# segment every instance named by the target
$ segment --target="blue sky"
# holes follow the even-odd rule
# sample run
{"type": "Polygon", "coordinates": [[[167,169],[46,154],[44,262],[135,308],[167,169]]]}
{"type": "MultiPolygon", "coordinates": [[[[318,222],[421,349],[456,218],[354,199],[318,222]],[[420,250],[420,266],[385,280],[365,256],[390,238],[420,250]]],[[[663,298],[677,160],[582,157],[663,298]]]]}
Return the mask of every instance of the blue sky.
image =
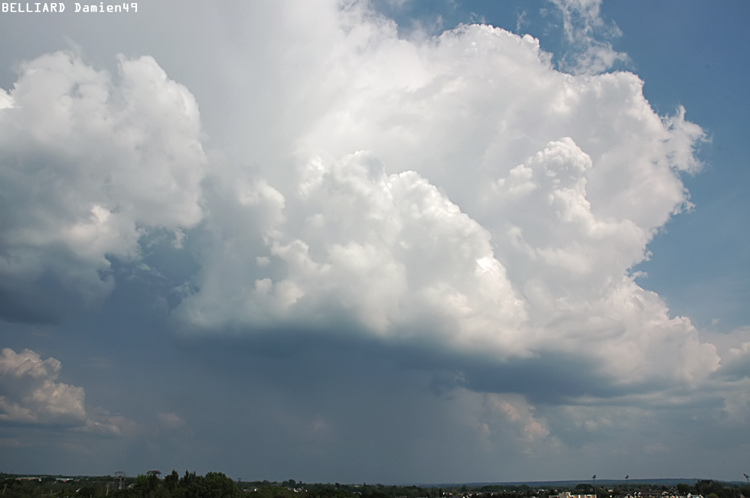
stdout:
{"type": "MultiPolygon", "coordinates": [[[[653,243],[653,264],[645,265],[655,291],[664,293],[674,310],[683,313],[693,312],[698,323],[708,327],[717,318],[723,322],[720,328],[724,331],[747,324],[747,287],[740,283],[748,279],[747,233],[736,228],[742,226],[748,215],[748,204],[742,192],[748,181],[748,173],[745,140],[748,128],[748,118],[742,111],[748,97],[739,89],[745,70],[731,54],[747,51],[748,43],[736,21],[747,14],[746,5],[727,3],[710,8],[697,3],[658,12],[656,18],[672,14],[676,22],[664,24],[661,30],[652,28],[652,32],[660,36],[652,43],[652,50],[664,50],[655,55],[653,62],[643,55],[649,48],[630,47],[623,36],[623,49],[639,58],[638,71],[648,83],[645,87],[645,95],[660,110],[679,103],[690,109],[690,119],[703,123],[712,141],[701,148],[701,155],[706,165],[702,173],[685,180],[697,209],[689,216],[678,217],[667,228],[667,233],[653,243]],[[668,61],[667,51],[681,56],[673,68],[668,61]],[[679,95],[669,89],[669,85],[679,85],[679,95]],[[668,71],[659,71],[661,64],[667,64],[668,71]],[[668,244],[662,252],[662,244],[668,244]]],[[[637,25],[631,25],[630,30],[637,31],[637,25]]],[[[622,29],[628,28],[623,18],[622,29]]]]}
{"type": "Polygon", "coordinates": [[[141,2],[137,13],[85,14],[0,14],[0,242],[0,471],[28,473],[94,474],[219,470],[235,478],[344,482],[457,482],[608,478],[692,477],[737,480],[742,477],[750,415],[750,317],[748,313],[748,135],[746,3],[559,1],[520,2],[337,1],[247,3],[141,2]]]}

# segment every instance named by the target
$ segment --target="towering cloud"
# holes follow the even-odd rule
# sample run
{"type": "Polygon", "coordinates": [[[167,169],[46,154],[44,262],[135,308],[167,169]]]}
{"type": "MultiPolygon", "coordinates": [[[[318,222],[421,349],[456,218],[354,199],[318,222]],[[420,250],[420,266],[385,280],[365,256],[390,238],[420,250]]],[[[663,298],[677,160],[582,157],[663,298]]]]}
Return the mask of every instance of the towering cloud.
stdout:
{"type": "MultiPolygon", "coordinates": [[[[646,247],[657,229],[689,202],[679,173],[700,168],[692,152],[703,131],[685,120],[683,109],[668,117],[657,116],[643,96],[641,80],[628,72],[572,75],[556,70],[535,39],[483,25],[462,26],[429,40],[400,40],[394,24],[378,17],[359,4],[339,13],[336,51],[319,55],[324,72],[301,86],[306,99],[317,104],[317,115],[287,146],[295,154],[283,156],[256,179],[217,178],[213,186],[222,207],[206,220],[214,241],[205,251],[196,291],[183,301],[175,316],[195,329],[211,333],[228,328],[246,333],[278,333],[290,329],[312,329],[325,333],[367,335],[386,341],[419,341],[460,355],[471,354],[502,362],[545,357],[588,358],[605,385],[597,388],[598,395],[656,389],[671,382],[695,383],[719,366],[715,347],[700,342],[688,318],[672,318],[659,297],[640,288],[628,271],[647,256],[646,247]]],[[[582,15],[591,23],[597,12],[586,10],[582,15]]],[[[592,394],[592,388],[578,386],[578,394],[592,394]]],[[[515,389],[502,383],[495,390],[515,389]]]]}

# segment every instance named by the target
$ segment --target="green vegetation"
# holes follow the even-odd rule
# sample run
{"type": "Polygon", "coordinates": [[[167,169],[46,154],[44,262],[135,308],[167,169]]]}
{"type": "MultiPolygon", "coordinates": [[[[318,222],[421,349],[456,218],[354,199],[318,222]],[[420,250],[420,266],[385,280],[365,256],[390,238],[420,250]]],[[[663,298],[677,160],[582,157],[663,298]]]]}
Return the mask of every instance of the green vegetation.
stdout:
{"type": "Polygon", "coordinates": [[[48,476],[37,478],[9,476],[2,480],[2,498],[22,498],[40,496],[50,497],[89,498],[109,497],[116,498],[244,498],[247,494],[240,489],[235,482],[222,473],[210,472],[203,476],[187,472],[182,478],[174,471],[163,479],[159,479],[158,472],[150,472],[146,475],[140,475],[136,478],[98,477],[87,477],[67,478],[48,476]]]}
{"type": "Polygon", "coordinates": [[[706,480],[670,485],[636,482],[596,485],[596,491],[590,483],[555,483],[555,486],[509,485],[498,484],[469,486],[465,485],[436,487],[371,485],[365,484],[307,484],[291,480],[280,482],[258,481],[237,483],[222,473],[210,472],[203,476],[186,471],[181,477],[175,470],[160,479],[158,471],[150,471],[144,475],[128,478],[123,475],[91,477],[27,476],[0,474],[0,498],[48,497],[53,498],[280,498],[554,498],[566,490],[574,495],[595,494],[599,498],[669,498],[699,495],[705,498],[750,498],[750,486],[706,480]]]}

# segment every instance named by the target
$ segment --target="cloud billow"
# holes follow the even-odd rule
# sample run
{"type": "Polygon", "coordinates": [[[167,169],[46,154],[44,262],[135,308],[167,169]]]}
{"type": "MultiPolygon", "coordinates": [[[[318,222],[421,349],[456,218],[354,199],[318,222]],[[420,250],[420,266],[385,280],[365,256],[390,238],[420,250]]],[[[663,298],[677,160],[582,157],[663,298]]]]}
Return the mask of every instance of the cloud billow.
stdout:
{"type": "Polygon", "coordinates": [[[7,318],[29,321],[48,321],[60,316],[72,303],[96,303],[114,287],[109,258],[131,261],[139,259],[139,239],[151,228],[165,228],[177,232],[193,226],[201,219],[200,192],[205,156],[199,139],[200,124],[196,102],[187,90],[169,79],[152,58],[119,59],[120,78],[115,82],[107,72],[95,70],[72,53],[60,52],[40,57],[21,66],[21,76],[8,96],[4,91],[0,113],[0,177],[0,205],[4,214],[0,250],[0,293],[14,297],[14,305],[2,310],[7,318]],[[56,304],[57,294],[74,296],[56,304]],[[35,301],[34,312],[26,301],[35,301]]]}
{"type": "Polygon", "coordinates": [[[700,166],[692,151],[704,132],[684,119],[684,110],[666,118],[656,115],[642,94],[642,81],[628,72],[572,75],[557,71],[535,39],[483,25],[464,26],[427,40],[400,40],[393,24],[354,7],[341,16],[339,31],[329,35],[338,50],[315,55],[324,71],[290,92],[302,100],[319,103],[308,126],[287,142],[294,155],[279,151],[279,162],[260,179],[216,179],[223,190],[221,216],[207,216],[206,229],[220,235],[206,252],[196,291],[182,302],[174,316],[195,330],[213,334],[226,328],[246,332],[306,328],[362,334],[388,342],[420,342],[460,354],[504,361],[575,355],[591,359],[613,390],[699,381],[718,366],[718,357],[712,345],[702,344],[688,318],[672,318],[660,297],[639,287],[628,270],[647,257],[646,246],[658,229],[689,202],[679,171],[696,171],[700,166]]]}

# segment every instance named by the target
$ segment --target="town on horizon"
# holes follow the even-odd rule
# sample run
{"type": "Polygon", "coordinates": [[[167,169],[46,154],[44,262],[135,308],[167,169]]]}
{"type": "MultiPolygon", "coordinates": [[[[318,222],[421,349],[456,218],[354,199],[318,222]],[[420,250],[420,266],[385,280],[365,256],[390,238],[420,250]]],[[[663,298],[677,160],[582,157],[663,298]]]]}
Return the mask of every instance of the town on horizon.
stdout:
{"type": "Polygon", "coordinates": [[[697,478],[629,479],[597,479],[596,475],[584,482],[574,480],[550,481],[418,484],[403,484],[397,485],[377,484],[305,483],[291,479],[279,482],[265,480],[247,481],[240,478],[233,479],[220,472],[209,472],[204,476],[186,471],[182,476],[175,470],[163,476],[160,470],[150,470],[143,474],[129,478],[122,470],[108,476],[21,475],[0,472],[0,482],[3,486],[3,496],[10,498],[38,495],[61,496],[116,497],[149,498],[160,497],[200,498],[217,497],[276,498],[492,498],[750,498],[750,478],[744,473],[747,482],[725,482],[697,478]]]}

